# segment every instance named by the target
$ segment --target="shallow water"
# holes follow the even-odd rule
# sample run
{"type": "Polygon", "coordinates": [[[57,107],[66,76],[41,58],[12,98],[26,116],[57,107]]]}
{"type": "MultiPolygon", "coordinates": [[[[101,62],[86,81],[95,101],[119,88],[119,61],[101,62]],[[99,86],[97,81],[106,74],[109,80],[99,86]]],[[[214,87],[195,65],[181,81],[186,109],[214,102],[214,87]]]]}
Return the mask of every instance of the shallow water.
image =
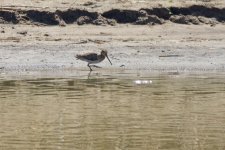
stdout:
{"type": "Polygon", "coordinates": [[[113,75],[95,74],[90,76],[89,79],[80,77],[56,78],[46,78],[10,79],[0,78],[0,149],[4,150],[21,149],[25,150],[36,149],[50,149],[54,150],[58,149],[101,150],[124,150],[130,149],[135,150],[164,149],[179,150],[202,149],[206,150],[219,149],[225,149],[225,77],[221,75],[147,75],[132,74],[121,74],[113,75]]]}

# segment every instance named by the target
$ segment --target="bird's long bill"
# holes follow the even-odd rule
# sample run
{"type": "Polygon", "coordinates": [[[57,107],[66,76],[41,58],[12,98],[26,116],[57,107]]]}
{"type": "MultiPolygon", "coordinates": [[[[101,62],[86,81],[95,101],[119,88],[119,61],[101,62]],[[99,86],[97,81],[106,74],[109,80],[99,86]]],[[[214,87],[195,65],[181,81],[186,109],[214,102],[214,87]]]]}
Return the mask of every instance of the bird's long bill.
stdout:
{"type": "Polygon", "coordinates": [[[108,56],[106,55],[107,58],[111,65],[112,65],[112,64],[108,56]]]}

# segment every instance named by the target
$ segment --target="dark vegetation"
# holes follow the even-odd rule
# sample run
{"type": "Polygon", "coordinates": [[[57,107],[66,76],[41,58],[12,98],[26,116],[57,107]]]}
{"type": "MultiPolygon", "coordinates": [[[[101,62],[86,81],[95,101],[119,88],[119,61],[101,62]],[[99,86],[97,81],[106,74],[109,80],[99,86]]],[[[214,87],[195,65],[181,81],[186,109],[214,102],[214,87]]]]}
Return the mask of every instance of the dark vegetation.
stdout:
{"type": "Polygon", "coordinates": [[[90,12],[86,10],[74,9],[69,9],[65,11],[58,10],[54,12],[34,10],[3,10],[5,9],[0,10],[0,23],[25,24],[53,25],[60,25],[64,26],[67,24],[73,24],[75,23],[79,25],[87,24],[104,25],[108,24],[110,25],[114,25],[118,23],[122,24],[127,23],[135,24],[139,25],[148,24],[152,25],[157,24],[162,24],[168,21],[176,23],[185,24],[196,24],[194,25],[203,24],[210,24],[225,23],[225,8],[221,9],[213,7],[209,7],[197,5],[194,5],[190,7],[181,7],[159,8],[143,8],[139,10],[127,10],[113,9],[102,13],[94,12],[90,12]]]}

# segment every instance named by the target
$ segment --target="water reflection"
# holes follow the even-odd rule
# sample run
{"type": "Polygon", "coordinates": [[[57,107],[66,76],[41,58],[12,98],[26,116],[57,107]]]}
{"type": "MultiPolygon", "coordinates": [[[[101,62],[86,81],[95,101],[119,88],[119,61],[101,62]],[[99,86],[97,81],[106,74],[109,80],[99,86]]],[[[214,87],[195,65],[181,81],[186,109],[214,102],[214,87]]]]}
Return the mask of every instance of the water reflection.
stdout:
{"type": "Polygon", "coordinates": [[[0,79],[0,148],[5,150],[18,149],[28,150],[33,149],[80,149],[85,150],[89,149],[102,150],[129,149],[138,150],[142,149],[146,150],[153,149],[182,149],[186,150],[195,149],[225,149],[225,133],[225,108],[225,78],[222,76],[187,76],[165,75],[141,77],[134,76],[103,76],[93,75],[89,79],[69,78],[47,78],[20,80],[12,80],[0,79]],[[135,84],[135,80],[146,81],[152,81],[152,84],[135,84]]]}

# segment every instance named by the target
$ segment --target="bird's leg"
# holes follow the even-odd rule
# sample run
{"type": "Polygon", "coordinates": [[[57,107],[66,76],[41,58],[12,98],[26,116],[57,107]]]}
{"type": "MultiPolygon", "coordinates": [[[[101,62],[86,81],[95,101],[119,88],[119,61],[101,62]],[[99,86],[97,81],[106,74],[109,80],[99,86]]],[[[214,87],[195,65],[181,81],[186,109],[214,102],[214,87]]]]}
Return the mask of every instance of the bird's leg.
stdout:
{"type": "Polygon", "coordinates": [[[89,64],[89,62],[87,66],[89,67],[90,71],[93,71],[89,64]]]}
{"type": "Polygon", "coordinates": [[[91,75],[91,70],[88,74],[88,79],[89,79],[91,75]]]}

